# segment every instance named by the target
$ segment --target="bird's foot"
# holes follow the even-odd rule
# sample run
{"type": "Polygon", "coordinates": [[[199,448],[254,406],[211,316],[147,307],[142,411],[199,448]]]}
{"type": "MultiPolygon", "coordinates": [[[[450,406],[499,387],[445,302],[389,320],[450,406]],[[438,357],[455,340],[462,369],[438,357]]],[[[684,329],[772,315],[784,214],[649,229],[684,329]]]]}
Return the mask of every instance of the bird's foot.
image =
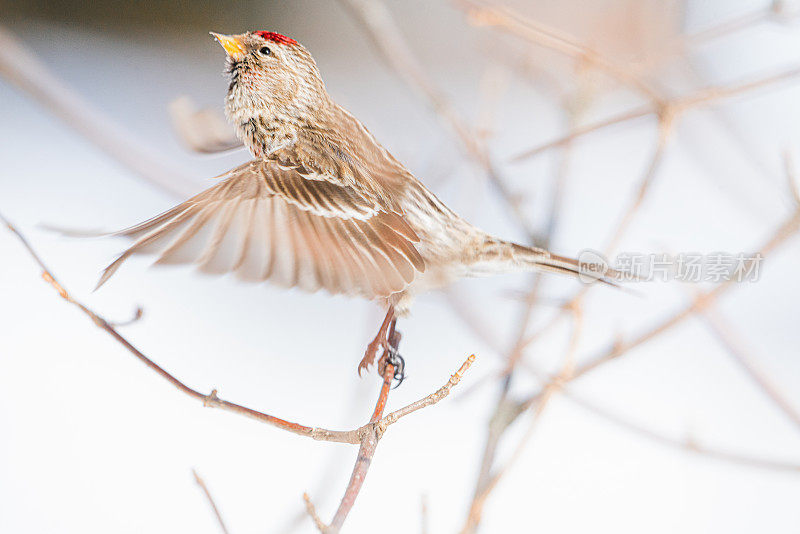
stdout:
{"type": "Polygon", "coordinates": [[[382,323],[375,337],[368,345],[364,356],[358,366],[358,373],[360,378],[362,371],[367,371],[374,361],[378,351],[382,347],[385,354],[393,340],[399,343],[399,333],[395,333],[394,327],[396,320],[394,313],[394,308],[390,306],[382,323]]]}
{"type": "Polygon", "coordinates": [[[369,343],[364,356],[358,366],[358,374],[360,378],[362,371],[368,371],[370,366],[374,363],[376,357],[379,349],[383,348],[385,355],[389,345],[387,341],[378,337],[377,337],[369,343]]]}
{"type": "Polygon", "coordinates": [[[378,371],[383,376],[386,370],[386,365],[392,365],[394,369],[393,378],[397,383],[394,387],[398,387],[403,381],[405,377],[405,362],[398,350],[399,344],[402,336],[400,332],[392,328],[389,336],[388,345],[384,347],[384,351],[378,363],[378,371]]]}
{"type": "Polygon", "coordinates": [[[397,381],[393,389],[399,386],[405,380],[405,363],[404,358],[400,355],[398,350],[390,346],[383,354],[378,363],[379,372],[383,375],[386,369],[386,365],[392,365],[394,369],[393,379],[397,381]]]}

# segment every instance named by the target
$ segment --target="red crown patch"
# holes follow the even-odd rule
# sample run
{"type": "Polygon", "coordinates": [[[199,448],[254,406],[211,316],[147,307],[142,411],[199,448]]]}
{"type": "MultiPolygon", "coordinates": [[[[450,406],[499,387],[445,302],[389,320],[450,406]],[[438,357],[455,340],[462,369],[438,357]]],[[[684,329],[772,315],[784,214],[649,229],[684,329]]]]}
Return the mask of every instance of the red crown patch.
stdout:
{"type": "Polygon", "coordinates": [[[268,41],[274,42],[279,44],[290,45],[294,45],[298,44],[296,40],[290,38],[278,33],[266,31],[255,31],[254,34],[259,36],[268,41]]]}

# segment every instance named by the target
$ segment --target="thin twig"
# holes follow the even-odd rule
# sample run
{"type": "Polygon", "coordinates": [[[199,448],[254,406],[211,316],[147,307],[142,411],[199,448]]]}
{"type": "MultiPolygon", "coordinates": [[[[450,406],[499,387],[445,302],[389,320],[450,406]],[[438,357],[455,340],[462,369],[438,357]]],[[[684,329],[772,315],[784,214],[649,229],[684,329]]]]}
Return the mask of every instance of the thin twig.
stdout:
{"type": "Polygon", "coordinates": [[[530,158],[554,148],[561,147],[588,134],[601,130],[611,126],[651,115],[655,112],[651,106],[644,106],[628,111],[593,124],[576,128],[569,133],[555,140],[551,141],[545,143],[526,150],[514,156],[510,160],[511,163],[516,163],[530,158]]]}
{"type": "Polygon", "coordinates": [[[673,46],[681,48],[694,46],[712,40],[743,30],[769,19],[773,14],[769,8],[754,11],[732,18],[714,26],[708,27],[693,33],[682,36],[673,46]]]}
{"type": "Polygon", "coordinates": [[[761,23],[770,21],[791,22],[800,15],[800,9],[793,12],[786,9],[785,0],[774,0],[765,7],[737,16],[718,24],[684,36],[676,43],[676,47],[684,47],[695,46],[711,40],[715,40],[733,33],[748,29],[761,23]]]}
{"type": "Polygon", "coordinates": [[[450,391],[459,383],[463,376],[475,360],[475,355],[470,355],[444,385],[435,392],[427,396],[390,413],[376,424],[381,436],[388,426],[393,424],[401,418],[411,414],[423,408],[430,406],[439,402],[449,395],[450,391]]]}
{"type": "Polygon", "coordinates": [[[54,288],[62,299],[75,306],[92,320],[96,326],[112,337],[142,362],[164,378],[180,391],[193,398],[202,402],[204,406],[218,408],[249,417],[299,435],[310,437],[317,440],[356,444],[360,442],[360,429],[348,431],[335,431],[307,426],[292,422],[221,399],[217,394],[217,389],[208,394],[204,394],[190,387],[178,379],[141,352],[108,321],[74,298],[56,278],[35,251],[21,232],[0,213],[0,220],[20,241],[42,270],[42,278],[54,288]]]}
{"type": "MultiPolygon", "coordinates": [[[[359,444],[359,451],[350,481],[331,525],[325,528],[325,533],[334,533],[339,531],[353,505],[362,485],[378,443],[388,427],[407,415],[437,403],[447,396],[475,360],[472,354],[438,391],[382,417],[384,412],[395,369],[391,364],[387,364],[383,374],[382,388],[369,423],[350,431],[335,431],[305,426],[220,399],[215,390],[205,395],[189,387],[150,359],[137,349],[106,320],[73,297],[55,277],[19,230],[0,213],[0,220],[17,238],[42,270],[42,276],[58,293],[65,300],[79,309],[93,321],[97,326],[110,335],[141,361],[168,381],[179,390],[211,407],[217,407],[267,423],[289,432],[319,440],[355,444],[359,444]]],[[[313,511],[313,506],[307,497],[307,508],[316,522],[318,518],[313,511]]]]}
{"type": "Polygon", "coordinates": [[[224,534],[229,534],[229,531],[226,526],[218,507],[215,502],[207,486],[204,481],[195,469],[191,469],[196,482],[203,492],[214,514],[223,533],[224,534]]]}
{"type": "Polygon", "coordinates": [[[473,24],[495,27],[524,39],[530,42],[562,53],[598,68],[625,85],[638,91],[656,105],[662,101],[661,95],[651,84],[627,68],[604,56],[596,50],[576,41],[571,36],[533,20],[506,6],[492,5],[480,0],[456,0],[458,7],[466,8],[469,19],[473,24]]]}
{"type": "Polygon", "coordinates": [[[706,306],[702,311],[702,315],[711,331],[735,361],[751,379],[766,395],[780,411],[800,430],[800,413],[785,397],[774,383],[763,371],[759,369],[756,360],[735,328],[732,327],[720,311],[711,306],[706,306]]]}
{"type": "MultiPolygon", "coordinates": [[[[737,285],[733,277],[718,284],[711,289],[699,294],[688,304],[679,311],[660,321],[654,326],[630,340],[616,342],[608,349],[601,352],[581,365],[577,367],[569,379],[571,381],[586,375],[604,364],[617,359],[638,347],[654,339],[671,330],[698,312],[712,304],[737,285]]],[[[756,255],[762,257],[766,257],[790,238],[796,235],[800,227],[800,206],[773,232],[769,239],[762,245],[756,255]]],[[[528,408],[534,405],[542,394],[545,388],[523,403],[524,407],[528,408]]]]}
{"type": "Polygon", "coordinates": [[[671,113],[676,119],[688,110],[700,108],[709,105],[718,101],[774,84],[800,78],[800,65],[779,72],[752,80],[705,88],[687,96],[674,99],[655,107],[639,107],[588,126],[580,127],[560,138],[525,150],[511,158],[511,162],[519,162],[592,133],[606,128],[613,125],[654,114],[661,116],[666,112],[671,113]]]}
{"type": "MultiPolygon", "coordinates": [[[[728,452],[699,445],[696,441],[678,439],[659,432],[634,422],[623,416],[600,406],[596,402],[588,400],[576,394],[562,381],[560,392],[562,396],[581,408],[585,409],[625,430],[665,446],[701,456],[707,456],[734,464],[753,467],[779,470],[800,471],[800,463],[792,463],[728,452]]],[[[524,361],[520,365],[525,369],[541,380],[553,381],[553,377],[539,369],[530,362],[524,361]]],[[[462,319],[467,327],[471,328],[471,317],[456,313],[456,316],[462,319]]],[[[505,371],[495,374],[499,378],[504,377],[505,371]]],[[[465,396],[467,390],[462,390],[461,397],[465,396]]],[[[492,374],[486,377],[491,378],[492,374]]]]}
{"type": "Polygon", "coordinates": [[[795,205],[800,206],[800,185],[798,182],[798,176],[794,165],[794,161],[790,152],[785,150],[783,159],[784,163],[785,174],[787,178],[790,193],[795,205]]]}
{"type": "Polygon", "coordinates": [[[308,514],[311,518],[318,530],[323,533],[327,530],[327,526],[318,514],[314,505],[308,493],[304,493],[303,498],[306,506],[306,510],[308,514]]]}
{"type": "MultiPolygon", "coordinates": [[[[561,370],[558,375],[562,380],[553,380],[546,386],[533,414],[529,427],[522,438],[516,445],[510,459],[500,468],[494,467],[494,459],[500,437],[521,412],[519,406],[507,400],[507,389],[502,400],[502,411],[497,412],[490,427],[489,439],[485,450],[478,481],[461,534],[470,534],[475,532],[481,520],[484,506],[489,496],[500,481],[521,456],[525,446],[532,436],[540,418],[550,399],[560,388],[562,383],[568,380],[574,367],[574,358],[582,330],[583,316],[581,308],[577,306],[573,309],[573,329],[564,356],[561,370]],[[502,420],[497,418],[502,415],[502,420]]],[[[511,375],[506,375],[505,382],[509,381],[511,375]]]]}
{"type": "MultiPolygon", "coordinates": [[[[473,499],[468,516],[468,525],[464,530],[470,530],[473,521],[475,526],[479,520],[484,500],[483,495],[487,495],[486,490],[491,484],[497,449],[502,438],[511,423],[519,414],[510,408],[509,395],[517,363],[522,359],[523,345],[544,278],[538,273],[534,273],[534,277],[517,322],[515,340],[507,358],[505,373],[500,382],[500,389],[493,415],[488,426],[486,439],[476,482],[473,499]]],[[[570,146],[566,145],[555,176],[544,240],[544,246],[549,246],[556,229],[558,217],[561,208],[560,193],[566,179],[570,154],[570,146]]],[[[463,319],[471,320],[461,310],[460,314],[463,319]]],[[[576,116],[570,115],[570,123],[574,122],[576,116]]],[[[566,108],[572,109],[571,105],[566,108]]]]}
{"type": "MultiPolygon", "coordinates": [[[[704,307],[713,304],[715,300],[734,286],[732,278],[717,285],[712,289],[697,296],[691,304],[671,317],[659,324],[647,333],[640,336],[630,344],[616,343],[606,355],[607,357],[614,351],[619,354],[651,339],[668,330],[704,307]]],[[[793,210],[789,217],[772,233],[770,238],[761,246],[758,253],[762,258],[782,245],[797,233],[800,226],[800,196],[794,197],[794,178],[789,167],[787,167],[787,176],[790,191],[793,196],[793,210]]],[[[595,286],[589,285],[578,291],[567,303],[560,307],[559,311],[538,331],[527,338],[523,344],[523,348],[527,347],[538,339],[547,331],[554,327],[557,322],[562,319],[575,303],[584,297],[585,293],[595,286]]]]}
{"type": "MultiPolygon", "coordinates": [[[[52,286],[64,300],[75,306],[92,320],[96,326],[107,333],[141,361],[186,395],[202,402],[204,406],[218,408],[245,416],[295,434],[311,438],[315,440],[354,444],[361,444],[363,437],[370,432],[373,425],[371,423],[353,430],[343,431],[306,426],[221,399],[214,388],[209,394],[204,394],[190,387],[160,366],[141,352],[108,321],[74,298],[55,277],[19,230],[0,213],[0,220],[19,240],[42,270],[42,278],[52,286]]],[[[401,417],[416,410],[411,410],[396,417],[391,421],[383,425],[387,427],[401,417]]]]}
{"type": "MultiPolygon", "coordinates": [[[[616,342],[610,349],[576,368],[570,367],[567,373],[565,367],[559,375],[549,380],[536,394],[517,404],[511,403],[507,398],[508,387],[513,371],[513,367],[505,374],[500,397],[490,427],[479,472],[478,482],[467,519],[462,533],[474,532],[480,520],[483,505],[502,475],[503,471],[493,474],[492,467],[496,449],[503,433],[518,416],[535,406],[535,415],[526,436],[530,436],[540,413],[554,392],[562,388],[564,384],[579,377],[645,343],[673,328],[695,313],[708,306],[733,286],[733,279],[729,279],[697,297],[690,305],[629,342],[616,342]]],[[[757,254],[762,258],[770,253],[796,233],[800,227],[800,202],[792,214],[772,235],[765,243],[757,254]]],[[[583,288],[572,300],[562,307],[562,313],[558,314],[555,318],[567,311],[575,313],[589,288],[583,288]]],[[[733,454],[713,450],[709,455],[734,461],[739,457],[733,454]]],[[[742,462],[757,465],[769,465],[772,461],[757,459],[746,459],[742,462]]],[[[518,445],[512,460],[521,452],[526,437],[518,445]]],[[[574,350],[575,337],[573,337],[570,346],[574,350]]],[[[774,465],[786,465],[779,462],[774,465]]]]}
{"type": "Polygon", "coordinates": [[[565,389],[561,389],[563,396],[579,406],[610,422],[623,429],[666,447],[678,449],[683,452],[727,462],[736,465],[780,471],[795,471],[800,472],[800,463],[792,463],[729,452],[700,445],[694,439],[679,439],[661,433],[633,422],[619,415],[597,405],[597,403],[588,401],[565,389]]]}
{"type": "Polygon", "coordinates": [[[395,369],[391,364],[387,364],[383,377],[383,385],[370,422],[362,428],[363,432],[355,464],[349,482],[339,505],[330,525],[326,525],[320,520],[308,495],[304,495],[308,511],[320,531],[325,534],[333,534],[339,532],[355,502],[357,496],[363,484],[380,440],[388,427],[404,417],[421,409],[437,403],[447,397],[452,388],[459,383],[464,374],[476,359],[472,354],[439,390],[421,399],[388,414],[383,416],[395,369]]]}
{"type": "Polygon", "coordinates": [[[608,257],[618,246],[636,214],[641,208],[661,165],[674,125],[671,115],[659,120],[658,139],[652,157],[640,181],[636,192],[627,208],[624,212],[604,250],[608,257]]]}
{"type": "MultiPolygon", "coordinates": [[[[532,433],[539,416],[554,392],[562,388],[567,383],[578,378],[648,342],[673,328],[694,314],[706,308],[734,286],[733,279],[729,279],[710,290],[697,296],[688,306],[628,342],[617,342],[611,348],[577,367],[564,368],[557,376],[551,379],[535,394],[516,405],[511,405],[503,399],[504,412],[503,426],[496,430],[490,432],[480,472],[478,484],[462,534],[474,532],[480,520],[483,505],[505,470],[492,475],[490,467],[499,436],[519,415],[535,406],[534,417],[526,436],[518,445],[511,461],[520,454],[525,441],[532,433]]],[[[800,227],[800,203],[791,215],[772,235],[759,250],[758,256],[765,257],[797,232],[800,227]]],[[[787,464],[758,459],[743,460],[752,465],[768,466],[786,468],[787,464]]],[[[712,450],[709,455],[732,461],[743,461],[738,455],[712,450]]],[[[579,304],[583,292],[564,309],[574,310],[573,305],[579,304]]],[[[790,465],[789,469],[796,468],[790,465]]]]}

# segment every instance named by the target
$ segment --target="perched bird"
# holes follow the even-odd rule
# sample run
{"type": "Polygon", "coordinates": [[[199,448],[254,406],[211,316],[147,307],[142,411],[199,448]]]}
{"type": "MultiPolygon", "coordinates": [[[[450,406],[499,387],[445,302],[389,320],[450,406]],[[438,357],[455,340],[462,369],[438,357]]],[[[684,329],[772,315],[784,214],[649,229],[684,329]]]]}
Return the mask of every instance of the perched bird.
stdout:
{"type": "MultiPolygon", "coordinates": [[[[358,366],[359,374],[370,365],[381,347],[386,358],[396,318],[407,313],[416,294],[444,286],[457,278],[507,272],[539,270],[575,275],[596,272],[594,268],[543,250],[506,242],[477,229],[448,208],[374,138],[364,125],[329,96],[315,62],[308,51],[295,40],[273,32],[257,31],[230,36],[212,33],[226,52],[230,82],[225,102],[226,115],[254,159],[221,175],[218,184],[150,220],[114,234],[135,238],[135,242],[103,271],[99,288],[131,254],[158,253],[158,263],[194,263],[207,273],[235,272],[242,280],[257,282],[268,280],[286,287],[357,296],[382,302],[387,308],[385,319],[358,366]]],[[[599,272],[594,278],[607,282],[616,272],[599,272]]]]}

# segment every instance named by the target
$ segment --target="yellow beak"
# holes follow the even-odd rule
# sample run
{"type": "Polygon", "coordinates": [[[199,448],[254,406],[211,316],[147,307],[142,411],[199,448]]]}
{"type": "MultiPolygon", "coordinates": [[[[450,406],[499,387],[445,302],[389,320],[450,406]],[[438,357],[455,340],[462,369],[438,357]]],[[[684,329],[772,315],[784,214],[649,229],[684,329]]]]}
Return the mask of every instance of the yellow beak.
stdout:
{"type": "Polygon", "coordinates": [[[241,60],[246,55],[246,50],[237,36],[225,35],[213,32],[209,32],[219,43],[225,50],[228,56],[235,61],[241,60]]]}

